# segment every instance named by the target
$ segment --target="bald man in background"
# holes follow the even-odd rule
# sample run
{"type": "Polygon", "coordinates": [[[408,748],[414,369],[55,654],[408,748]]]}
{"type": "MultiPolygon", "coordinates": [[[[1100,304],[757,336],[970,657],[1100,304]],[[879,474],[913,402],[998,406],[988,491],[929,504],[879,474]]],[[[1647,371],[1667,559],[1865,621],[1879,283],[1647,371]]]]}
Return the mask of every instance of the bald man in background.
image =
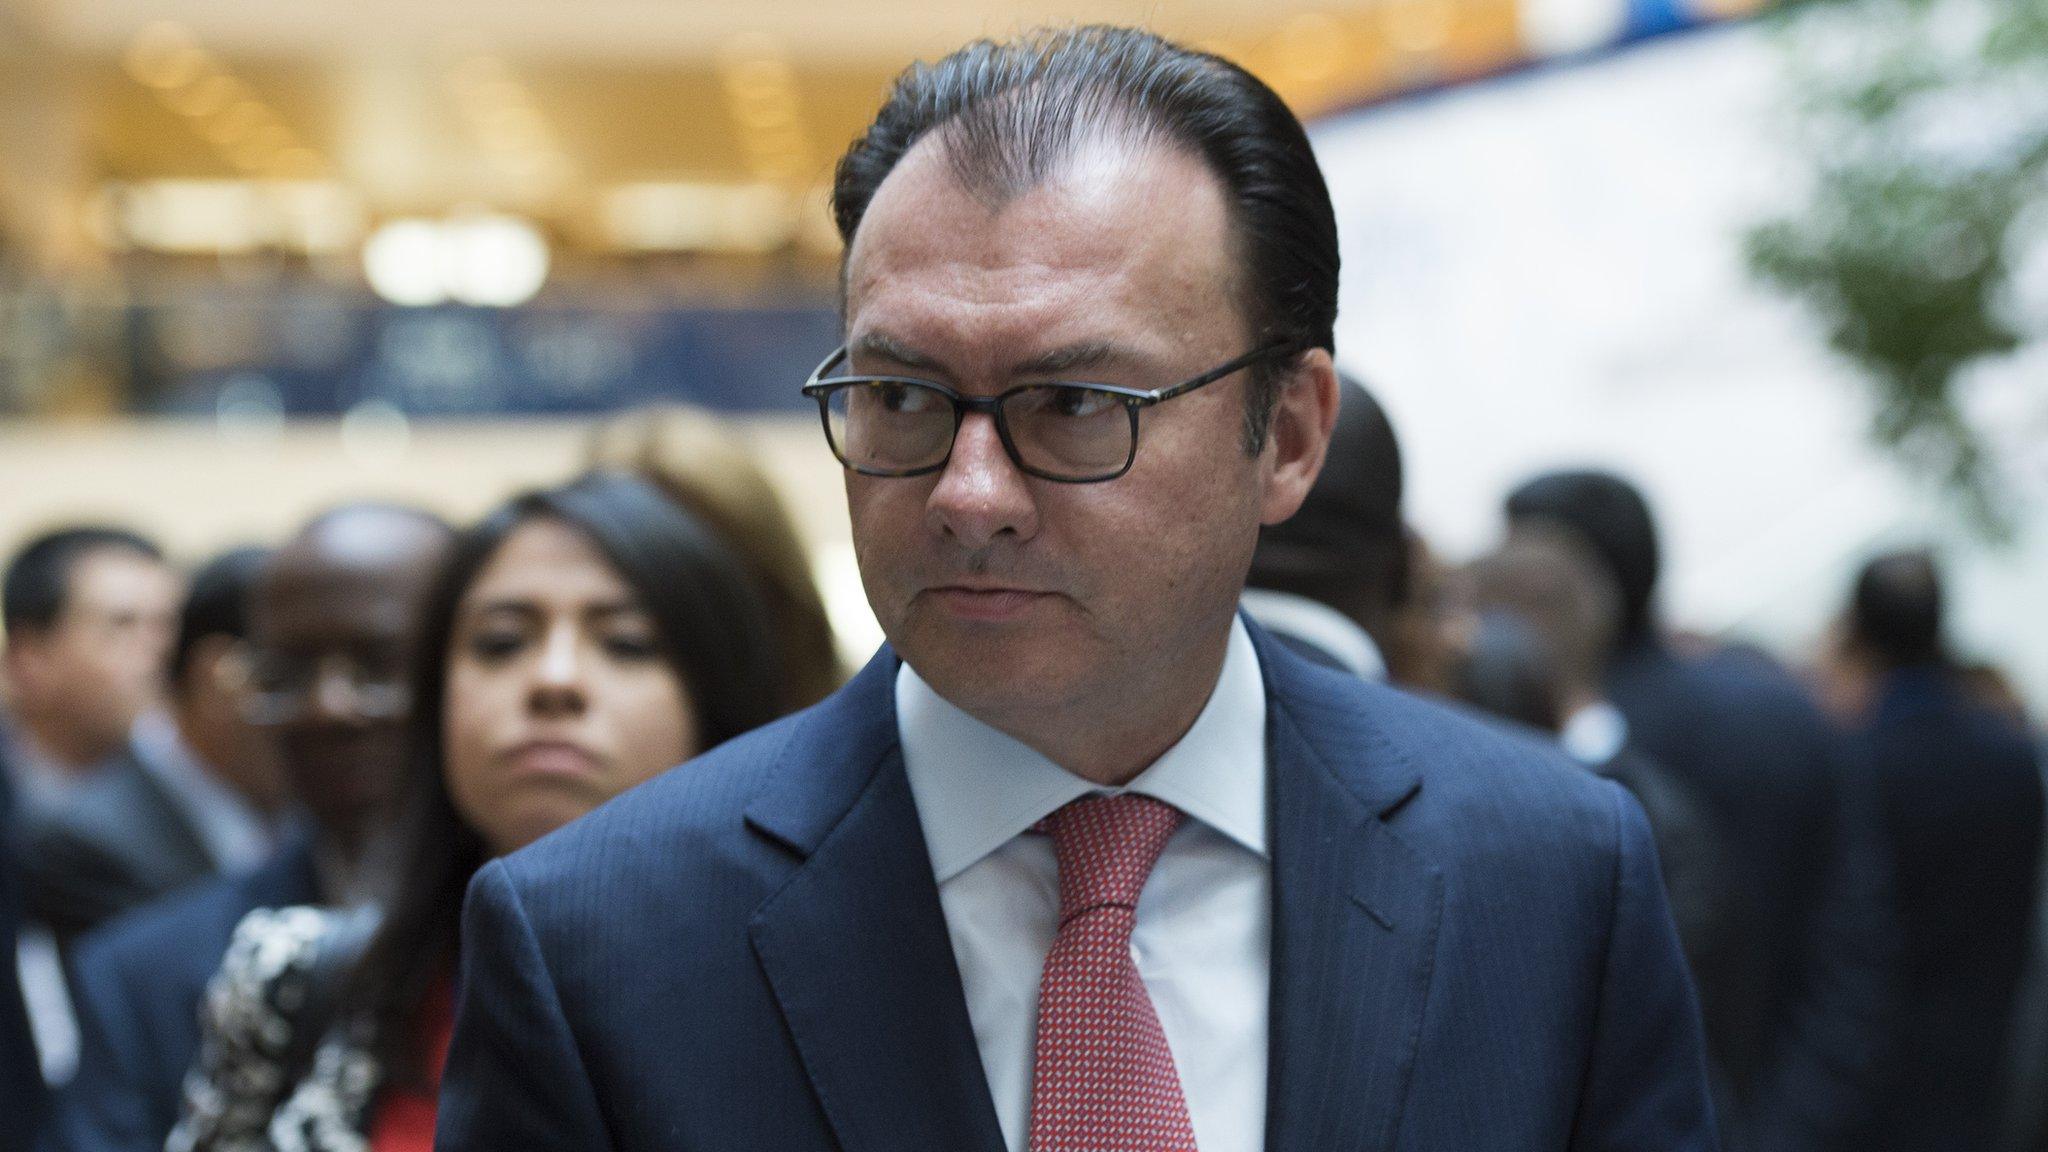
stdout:
{"type": "Polygon", "coordinates": [[[259,577],[252,606],[251,718],[271,729],[305,824],[266,865],[245,876],[220,880],[126,915],[80,939],[73,981],[84,1044],[80,1073],[63,1094],[43,1149],[65,1152],[156,1152],[175,1123],[180,1083],[197,1050],[197,1006],[239,920],[255,908],[310,904],[353,906],[377,902],[391,881],[388,845],[401,773],[413,636],[424,595],[453,542],[449,527],[424,512],[384,505],[353,505],[322,514],[279,550],[259,577]]]}

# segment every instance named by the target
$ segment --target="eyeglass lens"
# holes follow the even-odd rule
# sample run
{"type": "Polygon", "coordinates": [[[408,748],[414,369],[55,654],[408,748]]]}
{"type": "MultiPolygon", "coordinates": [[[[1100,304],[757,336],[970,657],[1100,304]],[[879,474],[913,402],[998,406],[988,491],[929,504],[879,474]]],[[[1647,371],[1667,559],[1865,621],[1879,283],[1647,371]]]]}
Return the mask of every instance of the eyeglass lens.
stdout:
{"type": "Polygon", "coordinates": [[[245,711],[252,724],[283,724],[303,717],[331,679],[338,679],[348,692],[349,708],[364,719],[392,719],[404,715],[411,703],[404,665],[397,657],[364,659],[334,652],[315,657],[282,657],[258,653],[250,665],[250,694],[245,711]]]}
{"type": "MultiPolygon", "coordinates": [[[[1020,466],[1054,477],[1085,478],[1119,472],[1131,458],[1134,430],[1126,399],[1120,394],[1075,384],[1046,384],[1014,390],[1002,397],[1002,420],[1020,466]]],[[[840,382],[828,398],[826,408],[834,447],[849,465],[874,472],[904,472],[936,467],[950,452],[957,424],[953,400],[941,390],[907,382],[854,380],[840,382]]]]}

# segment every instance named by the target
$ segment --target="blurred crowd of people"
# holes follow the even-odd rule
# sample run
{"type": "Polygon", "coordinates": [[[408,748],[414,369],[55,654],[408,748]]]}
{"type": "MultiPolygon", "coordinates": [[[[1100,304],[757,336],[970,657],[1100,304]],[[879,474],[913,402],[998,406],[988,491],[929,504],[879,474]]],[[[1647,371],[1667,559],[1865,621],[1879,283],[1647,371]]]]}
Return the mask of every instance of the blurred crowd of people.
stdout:
{"type": "MultiPolygon", "coordinates": [[[[136,530],[61,526],[27,543],[7,564],[0,747],[0,929],[20,979],[0,981],[0,1149],[428,1148],[449,1026],[463,893],[474,871],[675,764],[830,693],[844,677],[804,550],[773,488],[730,429],[694,410],[624,415],[593,434],[588,475],[507,502],[459,529],[417,508],[363,503],[322,512],[284,541],[230,550],[185,572],[136,530]]],[[[1746,1150],[2039,1148],[2044,1052],[2037,937],[2044,804],[2041,739],[2009,685],[1949,648],[1940,564],[1925,550],[1873,556],[1855,581],[1826,650],[1800,666],[1684,632],[1658,615],[1659,543],[1652,509],[1625,477],[1587,469],[1537,475],[1505,497],[1498,546],[1462,565],[1436,558],[1402,514],[1400,447],[1384,411],[1349,383],[1327,465],[1301,513],[1262,536],[1243,608],[1282,641],[1323,663],[1439,698],[1564,751],[1634,793],[1652,822],[1681,942],[1697,982],[1725,1147],[1746,1150]]]]}

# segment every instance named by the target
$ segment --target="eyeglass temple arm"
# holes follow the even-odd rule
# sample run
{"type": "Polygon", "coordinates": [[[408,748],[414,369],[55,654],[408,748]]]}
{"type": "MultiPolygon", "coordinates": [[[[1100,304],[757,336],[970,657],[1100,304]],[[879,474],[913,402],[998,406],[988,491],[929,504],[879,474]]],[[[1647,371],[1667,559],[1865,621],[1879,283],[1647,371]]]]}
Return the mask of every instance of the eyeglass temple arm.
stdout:
{"type": "Polygon", "coordinates": [[[1289,342],[1276,342],[1255,349],[1214,369],[1170,387],[1153,391],[1147,394],[1148,403],[1156,403],[1173,398],[1224,378],[1262,360],[1292,353],[1298,349],[1289,342]]]}

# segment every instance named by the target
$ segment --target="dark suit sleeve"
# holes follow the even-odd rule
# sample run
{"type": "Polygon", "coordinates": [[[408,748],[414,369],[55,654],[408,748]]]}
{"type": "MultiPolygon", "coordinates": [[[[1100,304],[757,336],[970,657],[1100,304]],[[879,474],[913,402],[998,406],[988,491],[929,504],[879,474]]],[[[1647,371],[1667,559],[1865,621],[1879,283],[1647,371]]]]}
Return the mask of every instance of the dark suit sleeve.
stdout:
{"type": "Polygon", "coordinates": [[[1881,1057],[1891,1049],[1899,1004],[1897,934],[1891,871],[1872,788],[1850,770],[1844,752],[1831,767],[1832,799],[1823,887],[1804,953],[1805,978],[1782,1049],[1758,1083],[1745,1129],[1754,1133],[1747,1146],[1762,1152],[1852,1148],[1885,1073],[1881,1057]]]}
{"type": "Polygon", "coordinates": [[[24,835],[25,875],[29,918],[48,926],[62,944],[69,945],[74,939],[125,910],[147,901],[154,894],[121,858],[84,831],[58,819],[31,826],[24,835]]]}
{"type": "Polygon", "coordinates": [[[0,1028],[0,1148],[27,1148],[45,1107],[45,1093],[39,1062],[15,969],[19,901],[4,771],[0,773],[0,962],[0,1028]]]}
{"type": "Polygon", "coordinates": [[[80,1061],[76,1074],[63,1091],[40,1152],[159,1152],[170,1124],[161,1107],[153,1107],[139,1047],[148,1016],[135,1001],[117,964],[86,944],[72,969],[72,995],[80,1032],[80,1061]]]}
{"type": "Polygon", "coordinates": [[[462,926],[462,957],[455,1031],[443,1077],[435,1145],[437,1152],[498,1152],[516,1147],[524,1152],[593,1152],[611,1147],[592,1084],[527,914],[501,862],[493,861],[477,873],[466,898],[462,926]]]}
{"type": "Polygon", "coordinates": [[[1591,1051],[1571,1146],[1572,1152],[1711,1152],[1718,1147],[1709,1100],[1703,1040],[1696,998],[1664,894],[1650,830],[1639,806],[1618,787],[1613,789],[1619,828],[1612,911],[1591,1051]]]}

